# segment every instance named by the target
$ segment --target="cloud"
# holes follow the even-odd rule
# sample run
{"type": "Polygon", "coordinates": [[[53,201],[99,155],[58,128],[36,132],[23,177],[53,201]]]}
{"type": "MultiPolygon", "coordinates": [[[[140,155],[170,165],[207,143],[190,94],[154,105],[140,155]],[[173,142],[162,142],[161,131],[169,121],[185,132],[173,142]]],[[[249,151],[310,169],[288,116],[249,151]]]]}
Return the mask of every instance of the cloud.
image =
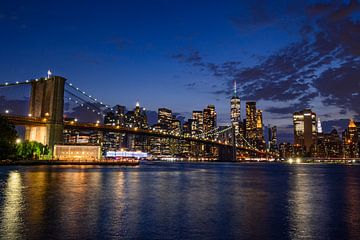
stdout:
{"type": "MultiPolygon", "coordinates": [[[[237,82],[241,89],[241,97],[245,99],[270,101],[285,103],[280,106],[272,106],[265,110],[271,113],[282,114],[288,114],[304,108],[313,106],[315,101],[321,101],[317,105],[334,106],[346,110],[341,113],[347,113],[346,108],[360,116],[360,95],[356,93],[360,92],[359,78],[360,74],[360,22],[352,17],[355,13],[359,13],[360,9],[358,1],[353,0],[347,4],[341,3],[315,4],[307,7],[306,15],[307,19],[299,29],[300,40],[280,50],[264,59],[256,65],[249,67],[243,67],[240,63],[235,61],[219,63],[211,63],[205,60],[197,50],[191,55],[178,55],[178,59],[198,67],[200,71],[205,71],[224,81],[223,88],[211,92],[215,95],[230,95],[233,81],[237,82]]],[[[266,13],[258,15],[259,19],[255,23],[270,20],[266,13]]]]}

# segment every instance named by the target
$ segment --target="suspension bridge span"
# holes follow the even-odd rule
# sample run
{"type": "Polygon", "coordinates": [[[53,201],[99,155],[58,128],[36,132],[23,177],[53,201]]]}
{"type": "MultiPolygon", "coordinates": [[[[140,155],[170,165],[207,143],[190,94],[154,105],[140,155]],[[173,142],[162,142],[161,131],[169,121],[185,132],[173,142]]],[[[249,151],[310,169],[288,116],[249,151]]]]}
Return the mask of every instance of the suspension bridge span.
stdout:
{"type": "Polygon", "coordinates": [[[64,129],[84,131],[93,131],[122,133],[141,136],[181,140],[217,147],[219,160],[236,160],[237,156],[246,153],[251,156],[264,157],[268,154],[253,147],[245,141],[248,146],[238,146],[234,141],[226,142],[211,138],[208,136],[226,132],[233,134],[233,129],[231,125],[226,128],[221,130],[217,128],[205,133],[193,136],[187,136],[183,134],[175,134],[149,129],[129,128],[121,126],[113,126],[100,123],[100,121],[94,123],[88,122],[64,121],[64,106],[65,92],[68,96],[67,99],[92,112],[97,114],[101,117],[105,116],[105,111],[114,111],[111,107],[98,99],[70,83],[64,78],[60,76],[48,76],[48,77],[11,83],[7,82],[0,84],[0,88],[4,88],[25,85],[31,85],[29,105],[29,112],[27,116],[20,116],[7,112],[5,115],[12,124],[25,127],[25,140],[40,142],[52,148],[57,144],[63,144],[64,141],[63,136],[64,129]],[[92,103],[84,101],[83,97],[90,99],[92,103]],[[83,96],[75,95],[77,93],[83,96]]]}

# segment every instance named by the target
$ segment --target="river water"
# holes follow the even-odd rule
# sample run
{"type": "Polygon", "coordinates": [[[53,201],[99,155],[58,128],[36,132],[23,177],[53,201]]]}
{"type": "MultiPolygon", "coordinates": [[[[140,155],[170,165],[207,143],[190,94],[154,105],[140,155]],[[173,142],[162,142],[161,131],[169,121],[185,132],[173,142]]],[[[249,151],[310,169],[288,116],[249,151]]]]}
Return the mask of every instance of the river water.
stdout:
{"type": "Polygon", "coordinates": [[[155,162],[142,164],[138,167],[98,166],[64,166],[0,167],[0,239],[360,239],[360,166],[334,165],[241,164],[233,163],[166,163],[155,162]]]}

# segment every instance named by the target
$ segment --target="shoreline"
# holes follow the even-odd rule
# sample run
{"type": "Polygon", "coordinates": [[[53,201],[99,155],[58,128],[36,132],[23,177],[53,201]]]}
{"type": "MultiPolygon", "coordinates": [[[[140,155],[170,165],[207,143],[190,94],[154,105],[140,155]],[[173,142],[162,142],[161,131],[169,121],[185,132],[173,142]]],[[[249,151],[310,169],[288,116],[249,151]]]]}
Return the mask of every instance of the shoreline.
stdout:
{"type": "Polygon", "coordinates": [[[141,163],[137,160],[125,161],[111,161],[107,160],[91,161],[80,161],[48,160],[0,160],[0,166],[30,166],[49,165],[47,166],[56,165],[97,165],[118,166],[137,166],[141,163]]]}

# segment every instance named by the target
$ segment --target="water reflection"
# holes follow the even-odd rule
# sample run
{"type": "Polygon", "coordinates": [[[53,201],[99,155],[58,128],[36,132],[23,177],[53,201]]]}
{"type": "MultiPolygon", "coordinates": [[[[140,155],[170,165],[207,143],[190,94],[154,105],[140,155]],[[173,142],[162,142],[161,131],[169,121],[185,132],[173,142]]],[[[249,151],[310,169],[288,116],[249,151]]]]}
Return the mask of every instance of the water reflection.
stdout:
{"type": "Polygon", "coordinates": [[[350,168],[318,166],[302,166],[247,164],[159,164],[145,164],[139,168],[93,167],[48,167],[6,168],[0,169],[0,222],[1,238],[72,239],[107,238],[160,239],[291,239],[314,238],[318,239],[341,238],[356,239],[360,237],[359,228],[360,196],[360,167],[350,168]]]}
{"type": "Polygon", "coordinates": [[[23,232],[25,224],[22,216],[24,208],[23,194],[22,187],[22,181],[20,173],[16,171],[12,171],[9,173],[4,193],[5,191],[4,201],[3,205],[0,205],[2,209],[1,213],[1,217],[0,228],[1,236],[5,239],[21,239],[23,232]]]}

